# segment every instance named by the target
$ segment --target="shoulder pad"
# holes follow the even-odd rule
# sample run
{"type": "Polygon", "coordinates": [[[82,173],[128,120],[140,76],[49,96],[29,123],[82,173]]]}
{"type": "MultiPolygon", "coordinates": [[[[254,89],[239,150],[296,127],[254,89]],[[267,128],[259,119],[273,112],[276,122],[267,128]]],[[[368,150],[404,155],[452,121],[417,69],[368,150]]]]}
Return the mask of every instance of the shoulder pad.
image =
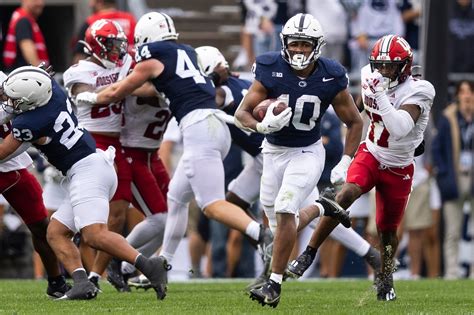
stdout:
{"type": "Polygon", "coordinates": [[[271,52],[260,55],[256,59],[256,63],[266,65],[270,65],[275,64],[278,59],[276,58],[281,58],[279,52],[271,52]]]}
{"type": "Polygon", "coordinates": [[[433,100],[435,96],[435,91],[434,87],[429,81],[423,80],[413,80],[412,82],[413,86],[416,90],[415,94],[422,95],[429,99],[433,100]]]}
{"type": "Polygon", "coordinates": [[[331,75],[335,77],[341,77],[346,75],[346,69],[338,62],[334,60],[322,57],[318,59],[321,65],[325,68],[329,75],[331,75]]]}

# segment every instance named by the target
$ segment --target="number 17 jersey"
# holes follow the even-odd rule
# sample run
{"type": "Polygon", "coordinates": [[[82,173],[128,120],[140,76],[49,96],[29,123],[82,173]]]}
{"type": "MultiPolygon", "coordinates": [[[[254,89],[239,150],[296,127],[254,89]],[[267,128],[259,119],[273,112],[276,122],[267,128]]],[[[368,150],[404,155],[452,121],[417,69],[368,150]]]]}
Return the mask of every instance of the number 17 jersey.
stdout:
{"type": "Polygon", "coordinates": [[[184,116],[196,109],[202,109],[207,108],[218,109],[215,100],[215,89],[212,83],[208,77],[202,75],[199,69],[195,50],[190,46],[176,43],[175,41],[159,41],[140,46],[135,56],[137,63],[149,59],[154,58],[160,61],[164,66],[164,70],[158,77],[151,80],[157,90],[164,93],[170,102],[170,109],[173,115],[179,123],[184,116]]]}

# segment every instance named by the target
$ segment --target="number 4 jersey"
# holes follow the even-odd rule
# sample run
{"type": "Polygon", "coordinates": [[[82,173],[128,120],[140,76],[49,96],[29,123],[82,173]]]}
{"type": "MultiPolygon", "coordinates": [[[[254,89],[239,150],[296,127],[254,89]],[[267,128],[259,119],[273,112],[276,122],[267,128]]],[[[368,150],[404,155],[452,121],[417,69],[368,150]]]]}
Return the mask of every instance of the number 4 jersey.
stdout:
{"type": "Polygon", "coordinates": [[[170,109],[173,115],[179,123],[184,116],[196,109],[203,109],[207,108],[216,109],[215,96],[215,89],[209,78],[202,75],[197,64],[197,57],[196,53],[192,47],[184,44],[179,44],[174,41],[159,41],[140,46],[135,56],[136,61],[139,62],[149,59],[154,58],[160,61],[164,66],[164,70],[158,77],[151,80],[157,90],[164,93],[170,102],[170,109]]]}
{"type": "Polygon", "coordinates": [[[72,111],[72,107],[70,102],[66,95],[58,84],[52,79],[52,85],[53,91],[51,99],[46,105],[21,113],[12,120],[12,133],[14,138],[22,142],[34,142],[42,137],[46,137],[46,142],[41,145],[35,144],[33,145],[44,154],[50,163],[65,174],[73,164],[96,151],[95,143],[91,135],[84,129],[78,127],[78,122],[76,117],[72,111]]]}
{"type": "MultiPolygon", "coordinates": [[[[415,79],[410,75],[404,82],[387,91],[387,95],[391,104],[397,109],[406,104],[413,104],[419,106],[421,110],[421,114],[416,123],[414,128],[403,138],[397,139],[392,136],[384,126],[382,118],[379,113],[376,101],[372,96],[366,95],[362,88],[362,96],[365,110],[370,118],[370,124],[365,141],[368,149],[373,156],[382,164],[391,167],[402,167],[411,164],[413,161],[415,148],[423,141],[423,135],[429,120],[429,114],[435,94],[434,87],[428,81],[415,79]]],[[[366,77],[371,73],[370,65],[367,65],[361,69],[361,82],[365,82],[366,77]]]]}
{"type": "Polygon", "coordinates": [[[338,62],[325,58],[318,58],[317,67],[309,77],[303,78],[296,76],[295,72],[281,56],[280,52],[270,52],[257,57],[254,71],[256,80],[260,81],[267,91],[267,98],[278,98],[287,103],[292,109],[292,116],[289,125],[279,131],[265,136],[268,142],[275,145],[290,147],[304,147],[317,142],[320,138],[320,121],[328,107],[339,92],[347,88],[348,80],[345,69],[338,62]]]}

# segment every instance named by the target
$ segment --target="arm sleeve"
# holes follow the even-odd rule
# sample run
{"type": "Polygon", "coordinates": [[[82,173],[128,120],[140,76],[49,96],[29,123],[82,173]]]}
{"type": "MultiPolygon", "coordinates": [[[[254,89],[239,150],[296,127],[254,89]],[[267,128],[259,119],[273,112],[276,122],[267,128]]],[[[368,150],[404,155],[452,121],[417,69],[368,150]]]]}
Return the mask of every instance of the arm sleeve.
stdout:
{"type": "Polygon", "coordinates": [[[382,92],[382,94],[376,97],[377,103],[379,107],[380,113],[385,127],[389,132],[395,139],[400,139],[404,137],[414,128],[415,124],[414,120],[407,111],[403,110],[398,110],[393,107],[390,102],[386,94],[382,92]]]}

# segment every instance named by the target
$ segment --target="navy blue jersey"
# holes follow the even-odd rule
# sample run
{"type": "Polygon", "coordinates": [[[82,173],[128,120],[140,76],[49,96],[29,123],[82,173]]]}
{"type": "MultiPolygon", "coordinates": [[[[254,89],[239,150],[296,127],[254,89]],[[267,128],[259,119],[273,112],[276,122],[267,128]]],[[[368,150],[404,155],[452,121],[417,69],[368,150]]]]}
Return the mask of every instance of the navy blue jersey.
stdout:
{"type": "Polygon", "coordinates": [[[165,93],[170,102],[170,110],[175,117],[178,123],[188,113],[196,109],[209,108],[216,108],[215,97],[215,89],[212,82],[200,72],[197,61],[197,56],[195,50],[190,46],[176,43],[175,41],[159,41],[140,46],[135,58],[137,62],[153,58],[159,60],[164,66],[163,72],[156,78],[151,81],[158,91],[165,93]]]}
{"type": "MultiPolygon", "coordinates": [[[[264,135],[259,133],[247,133],[243,131],[234,125],[228,124],[232,139],[235,143],[245,151],[251,155],[254,156],[258,155],[261,151],[260,147],[263,141],[264,135]]],[[[233,99],[233,103],[228,106],[224,108],[224,111],[230,115],[234,115],[237,108],[240,103],[250,87],[251,83],[250,81],[237,78],[232,76],[223,84],[228,87],[232,94],[233,99]]]]}
{"type": "Polygon", "coordinates": [[[336,95],[348,87],[348,79],[344,67],[334,60],[323,58],[318,58],[316,70],[308,77],[303,79],[299,78],[278,52],[270,52],[257,57],[256,64],[254,71],[256,80],[260,81],[267,91],[268,98],[282,98],[292,109],[292,116],[288,126],[279,131],[266,136],[268,142],[279,146],[296,147],[307,146],[316,142],[320,139],[320,122],[321,118],[336,95]]]}
{"type": "Polygon", "coordinates": [[[15,117],[12,122],[12,133],[15,139],[24,142],[34,142],[40,138],[47,137],[48,141],[43,145],[34,144],[36,148],[44,154],[50,163],[65,174],[74,163],[95,152],[96,148],[95,141],[87,130],[78,127],[78,121],[72,110],[71,102],[58,84],[52,79],[52,96],[50,100],[46,105],[37,108],[33,110],[24,112],[15,117]]]}

